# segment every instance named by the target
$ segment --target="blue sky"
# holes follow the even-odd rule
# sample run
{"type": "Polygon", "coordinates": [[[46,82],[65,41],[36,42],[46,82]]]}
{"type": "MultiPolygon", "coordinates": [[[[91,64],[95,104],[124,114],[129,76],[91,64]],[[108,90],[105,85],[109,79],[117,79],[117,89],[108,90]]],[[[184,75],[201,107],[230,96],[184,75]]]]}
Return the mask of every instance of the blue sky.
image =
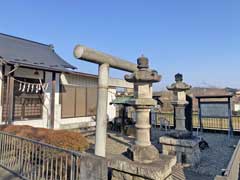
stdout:
{"type": "MultiPolygon", "coordinates": [[[[79,68],[79,71],[96,74],[97,72],[97,65],[84,62],[74,59],[72,51],[76,44],[82,44],[127,60],[134,62],[142,53],[149,58],[151,67],[157,70],[162,76],[162,81],[158,84],[154,86],[156,90],[161,89],[173,82],[175,73],[183,73],[185,81],[194,86],[212,86],[223,87],[227,86],[240,88],[240,1],[236,0],[143,0],[123,0],[119,1],[109,0],[94,1],[90,0],[85,1],[79,0],[64,0],[52,1],[48,0],[34,1],[25,0],[23,1],[15,0],[1,1],[0,32],[33,40],[48,44],[54,44],[56,50],[58,54],[71,63],[79,68]]],[[[111,76],[121,78],[126,72],[111,70],[111,76]]]]}

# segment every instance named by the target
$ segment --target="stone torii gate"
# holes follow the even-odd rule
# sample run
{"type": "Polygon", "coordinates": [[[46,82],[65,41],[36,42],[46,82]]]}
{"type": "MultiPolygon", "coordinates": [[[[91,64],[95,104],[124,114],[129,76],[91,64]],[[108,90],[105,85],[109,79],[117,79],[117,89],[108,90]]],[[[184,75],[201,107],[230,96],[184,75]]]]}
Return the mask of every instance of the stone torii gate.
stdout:
{"type": "Polygon", "coordinates": [[[107,101],[108,97],[109,75],[109,69],[110,67],[121,70],[129,72],[133,72],[137,71],[137,65],[128,61],[118,58],[112,56],[86,47],[81,45],[77,45],[74,50],[74,56],[78,59],[79,59],[94,63],[99,65],[98,70],[98,90],[97,113],[97,118],[96,123],[97,121],[96,130],[96,131],[95,154],[99,156],[105,157],[106,153],[106,142],[107,120],[107,101]]]}

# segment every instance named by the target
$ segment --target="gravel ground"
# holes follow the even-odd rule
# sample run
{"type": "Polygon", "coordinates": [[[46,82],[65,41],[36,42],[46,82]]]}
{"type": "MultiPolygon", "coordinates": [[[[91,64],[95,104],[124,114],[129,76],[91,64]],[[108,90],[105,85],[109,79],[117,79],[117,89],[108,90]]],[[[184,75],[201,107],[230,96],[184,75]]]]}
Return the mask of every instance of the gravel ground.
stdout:
{"type": "MultiPolygon", "coordinates": [[[[132,141],[133,143],[133,138],[123,137],[117,134],[113,133],[108,133],[107,139],[107,143],[106,148],[107,146],[106,152],[107,156],[111,156],[113,154],[117,154],[117,155],[121,154],[126,151],[129,146],[130,148],[132,141]]],[[[94,151],[95,137],[96,136],[92,136],[88,137],[89,140],[92,145],[90,149],[90,152],[92,152],[94,151]]]]}
{"type": "MultiPolygon", "coordinates": [[[[200,164],[195,167],[186,168],[180,167],[184,169],[181,170],[183,174],[187,180],[202,179],[206,180],[210,179],[214,179],[215,175],[221,174],[221,170],[226,168],[234,150],[233,145],[236,145],[239,139],[239,136],[235,136],[229,140],[228,139],[226,134],[210,133],[205,133],[201,136],[209,143],[209,148],[202,151],[201,154],[201,160],[200,164]]],[[[126,151],[128,147],[130,147],[134,139],[135,138],[123,137],[115,133],[108,133],[107,144],[107,156],[114,154],[121,154],[126,151]]],[[[164,134],[166,132],[157,130],[157,132],[153,132],[154,136],[153,143],[154,145],[161,149],[161,147],[158,143],[158,137],[164,134]]],[[[92,136],[88,138],[93,144],[92,148],[89,152],[93,152],[95,138],[96,137],[92,136]]]]}
{"type": "Polygon", "coordinates": [[[209,148],[202,151],[201,156],[201,161],[199,165],[198,166],[189,168],[189,170],[190,170],[197,173],[206,175],[213,176],[213,177],[218,174],[220,175],[221,173],[221,169],[226,169],[229,162],[233,153],[234,149],[233,145],[236,145],[239,139],[239,136],[235,136],[230,139],[231,140],[228,139],[226,134],[207,133],[203,133],[203,138],[208,142],[209,146],[209,148]]]}

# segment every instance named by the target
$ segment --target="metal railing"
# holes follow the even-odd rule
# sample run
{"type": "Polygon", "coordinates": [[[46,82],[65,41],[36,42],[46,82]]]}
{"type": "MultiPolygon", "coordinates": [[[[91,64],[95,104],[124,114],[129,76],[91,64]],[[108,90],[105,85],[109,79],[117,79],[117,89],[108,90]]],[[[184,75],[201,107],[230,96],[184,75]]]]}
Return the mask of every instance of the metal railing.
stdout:
{"type": "MultiPolygon", "coordinates": [[[[0,132],[0,143],[1,141],[0,150],[0,166],[5,168],[24,179],[33,180],[37,179],[46,180],[69,180],[84,179],[80,173],[80,161],[82,160],[82,156],[86,161],[86,155],[80,154],[80,153],[64,149],[47,144],[36,141],[26,138],[20,137],[3,132],[0,132]]],[[[101,179],[101,178],[96,175],[96,179],[101,179]]],[[[84,167],[84,168],[86,172],[86,167],[84,167]]],[[[91,169],[88,170],[91,171],[91,169]]]]}
{"type": "Polygon", "coordinates": [[[240,165],[240,140],[239,140],[237,145],[227,167],[227,168],[222,176],[218,175],[215,178],[215,180],[235,180],[240,179],[240,167],[239,169],[240,165]]]}
{"type": "MultiPolygon", "coordinates": [[[[227,131],[228,129],[228,119],[226,118],[202,118],[203,128],[206,129],[218,130],[227,131]]],[[[173,126],[174,124],[174,116],[173,112],[162,112],[157,114],[157,124],[160,124],[160,118],[164,118],[168,120],[170,124],[170,126],[173,126]]],[[[240,116],[232,116],[232,119],[233,131],[240,131],[240,116]]],[[[198,128],[199,126],[198,118],[198,114],[194,113],[193,112],[192,117],[193,128],[198,128]]]]}
{"type": "Polygon", "coordinates": [[[224,176],[230,177],[228,178],[230,179],[239,179],[240,177],[239,178],[239,173],[240,157],[240,142],[239,140],[238,144],[235,149],[230,161],[226,170],[224,174],[224,176]]]}

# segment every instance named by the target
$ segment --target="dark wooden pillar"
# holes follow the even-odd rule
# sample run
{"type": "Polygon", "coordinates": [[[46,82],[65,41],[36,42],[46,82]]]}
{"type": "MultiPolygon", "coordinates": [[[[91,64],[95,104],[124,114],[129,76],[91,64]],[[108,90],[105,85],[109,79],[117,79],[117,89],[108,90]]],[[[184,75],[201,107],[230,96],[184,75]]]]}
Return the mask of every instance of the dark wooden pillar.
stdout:
{"type": "Polygon", "coordinates": [[[50,110],[51,114],[50,117],[51,115],[50,122],[50,128],[53,129],[54,129],[55,113],[55,99],[56,83],[56,74],[54,71],[52,74],[52,82],[51,97],[51,106],[50,110]]]}
{"type": "MultiPolygon", "coordinates": [[[[8,73],[7,80],[7,92],[6,94],[7,98],[6,96],[7,103],[6,101],[7,107],[7,115],[6,124],[11,124],[13,120],[13,112],[14,106],[13,108],[14,104],[13,102],[14,100],[14,83],[13,72],[9,74],[8,73]]],[[[11,70],[13,70],[13,66],[12,65],[11,70]]]]}
{"type": "Polygon", "coordinates": [[[201,105],[201,101],[199,97],[198,99],[198,113],[199,127],[201,132],[203,132],[203,129],[202,118],[201,105]]]}
{"type": "Polygon", "coordinates": [[[233,134],[233,130],[232,119],[232,112],[231,103],[231,99],[232,98],[228,97],[228,112],[229,126],[228,124],[229,128],[229,132],[228,135],[230,138],[233,134]]]}
{"type": "Polygon", "coordinates": [[[1,95],[0,93],[1,97],[1,101],[2,111],[0,113],[2,113],[1,115],[2,119],[2,123],[3,122],[7,119],[4,119],[3,115],[3,110],[5,98],[4,100],[5,96],[4,98],[4,88],[6,88],[4,83],[6,82],[4,82],[5,78],[4,79],[5,71],[5,67],[4,63],[1,67],[0,65],[1,69],[1,79],[0,80],[2,84],[1,89],[1,95]]]}
{"type": "Polygon", "coordinates": [[[5,78],[5,67],[4,63],[1,67],[0,65],[1,69],[1,79],[0,80],[2,81],[1,94],[1,104],[3,107],[4,101],[4,88],[7,88],[3,86],[5,86],[4,82],[5,84],[4,80],[5,80],[4,76],[5,78]]]}
{"type": "Polygon", "coordinates": [[[123,108],[122,112],[122,116],[121,129],[121,134],[124,135],[125,122],[126,114],[126,107],[123,103],[123,107],[121,108],[123,108]]]}
{"type": "Polygon", "coordinates": [[[192,97],[191,97],[188,95],[186,95],[186,99],[188,103],[185,108],[185,117],[186,115],[185,125],[186,129],[191,132],[193,131],[192,115],[192,103],[193,105],[192,101],[192,97]]]}
{"type": "Polygon", "coordinates": [[[174,105],[173,107],[173,127],[175,130],[176,126],[176,109],[174,105]]]}

